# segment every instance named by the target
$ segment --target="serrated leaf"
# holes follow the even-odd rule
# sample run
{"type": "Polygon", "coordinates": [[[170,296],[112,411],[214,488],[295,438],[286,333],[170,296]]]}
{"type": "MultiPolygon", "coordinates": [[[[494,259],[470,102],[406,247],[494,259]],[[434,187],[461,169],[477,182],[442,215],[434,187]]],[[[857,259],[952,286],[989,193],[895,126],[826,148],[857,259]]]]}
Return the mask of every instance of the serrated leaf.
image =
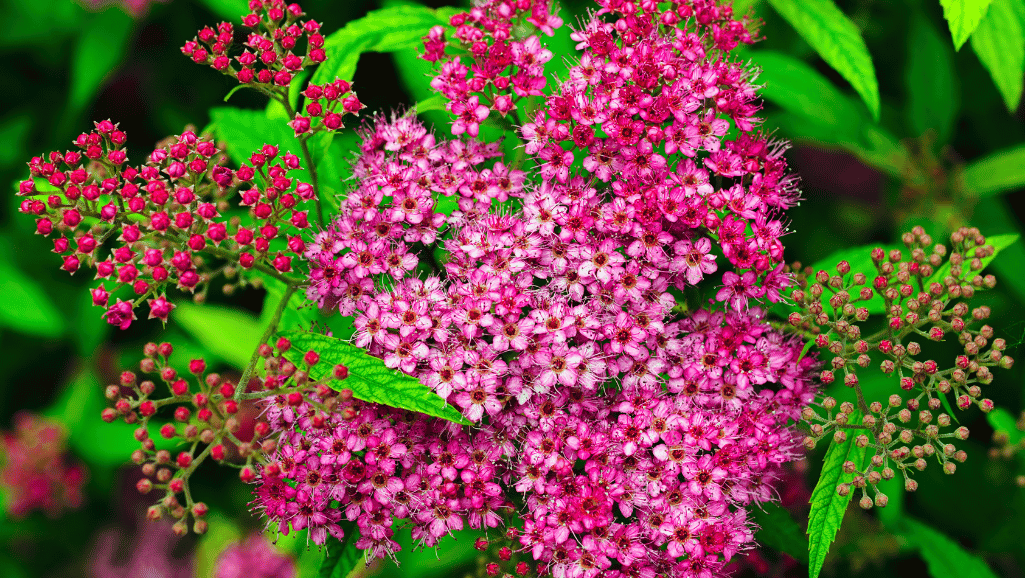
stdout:
{"type": "Polygon", "coordinates": [[[346,578],[357,568],[366,562],[363,551],[355,547],[359,534],[358,526],[350,522],[342,525],[345,533],[343,539],[329,541],[326,547],[327,551],[317,574],[318,578],[346,578]]]}
{"type": "Polygon", "coordinates": [[[850,83],[865,103],[874,119],[878,122],[880,111],[880,99],[878,85],[871,57],[856,25],[830,0],[768,0],[773,7],[825,61],[850,83]]]}
{"type": "Polygon", "coordinates": [[[1025,77],[1025,20],[1025,6],[1018,0],[993,0],[986,15],[971,36],[971,46],[981,62],[989,72],[1009,111],[1013,113],[1021,100],[1023,84],[1025,77]]]}
{"type": "Polygon", "coordinates": [[[71,84],[69,92],[69,106],[74,110],[82,110],[97,92],[105,78],[109,75],[125,54],[134,20],[123,11],[111,8],[93,17],[78,39],[71,68],[71,84]]]}
{"type": "Polygon", "coordinates": [[[965,167],[963,175],[963,183],[967,193],[982,197],[1013,191],[1025,187],[1025,145],[1023,145],[992,154],[984,158],[970,163],[965,167]]]}
{"type": "Polygon", "coordinates": [[[996,576],[983,559],[964,550],[957,542],[935,529],[912,518],[905,518],[901,523],[906,530],[905,537],[919,549],[927,565],[930,575],[934,578],[996,578],[996,576]]]}
{"type": "Polygon", "coordinates": [[[808,539],[798,523],[789,512],[776,503],[762,504],[761,509],[757,507],[750,508],[751,520],[761,528],[755,534],[756,541],[764,545],[788,554],[797,561],[808,563],[808,539]]]}
{"type": "Polygon", "coordinates": [[[992,0],[939,0],[943,10],[944,17],[947,21],[951,32],[955,49],[959,50],[975,30],[982,20],[992,0]]]}
{"type": "Polygon", "coordinates": [[[917,13],[912,17],[908,38],[908,59],[905,76],[905,82],[908,95],[907,116],[913,136],[921,136],[931,129],[937,132],[940,143],[948,143],[959,106],[959,93],[952,51],[942,36],[923,14],[917,13]]]}
{"type": "Polygon", "coordinates": [[[368,13],[365,17],[351,22],[325,39],[324,49],[328,60],[318,68],[311,81],[315,84],[323,84],[339,78],[351,81],[362,52],[392,52],[416,46],[433,26],[447,24],[447,19],[438,11],[420,6],[395,6],[368,13]]]}
{"type": "Polygon", "coordinates": [[[335,365],[342,364],[348,368],[349,374],[345,380],[331,380],[328,385],[337,390],[350,389],[355,398],[374,403],[423,413],[465,425],[472,424],[459,411],[418,380],[399,371],[386,367],[381,359],[370,356],[363,350],[341,339],[311,332],[290,331],[279,333],[278,337],[287,337],[293,346],[285,353],[285,357],[297,365],[303,365],[302,358],[307,351],[314,350],[320,355],[320,362],[310,370],[311,378],[317,380],[325,379],[330,376],[335,365]]]}
{"type": "Polygon", "coordinates": [[[259,341],[264,329],[255,316],[243,310],[213,305],[197,305],[189,303],[179,303],[171,315],[171,320],[182,328],[204,347],[231,365],[239,369],[245,369],[253,353],[260,344],[259,341]]]}
{"type": "MultiPolygon", "coordinates": [[[[843,471],[843,462],[851,460],[860,468],[863,464],[867,448],[858,448],[854,443],[858,430],[848,431],[847,441],[839,443],[832,439],[823,461],[822,470],[809,502],[811,506],[808,529],[809,543],[809,578],[818,578],[827,553],[841,525],[847,507],[854,493],[853,489],[847,496],[840,496],[837,492],[837,486],[843,483],[850,483],[854,476],[843,471]]],[[[850,415],[849,423],[856,424],[860,423],[861,415],[858,410],[850,415]]]]}
{"type": "MultiPolygon", "coordinates": [[[[974,273],[980,273],[1005,249],[1017,243],[1019,239],[1019,235],[1015,234],[1004,234],[1002,235],[994,235],[986,237],[986,245],[991,245],[994,249],[993,254],[981,259],[982,264],[982,268],[974,273]]],[[[934,282],[942,283],[945,278],[951,274],[951,266],[948,260],[925,282],[927,286],[934,282]]],[[[962,278],[968,273],[967,267],[963,267],[962,278]]]]}

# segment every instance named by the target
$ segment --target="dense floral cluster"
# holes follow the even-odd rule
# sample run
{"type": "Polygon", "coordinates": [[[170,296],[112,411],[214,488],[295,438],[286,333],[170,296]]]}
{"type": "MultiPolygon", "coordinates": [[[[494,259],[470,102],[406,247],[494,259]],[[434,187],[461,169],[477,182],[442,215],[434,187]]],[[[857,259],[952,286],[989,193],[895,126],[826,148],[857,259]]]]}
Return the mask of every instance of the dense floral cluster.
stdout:
{"type": "Polygon", "coordinates": [[[319,32],[320,25],[312,20],[302,21],[303,12],[297,4],[287,4],[282,0],[249,0],[250,13],[242,17],[243,27],[253,30],[246,37],[243,50],[233,57],[228,55],[234,47],[235,28],[232,23],[222,22],[215,29],[208,27],[202,28],[194,40],[188,42],[180,49],[196,63],[206,65],[238,80],[242,84],[249,85],[270,94],[276,94],[291,83],[292,79],[305,68],[325,61],[324,38],[319,32]],[[305,55],[296,47],[305,39],[305,55]],[[238,69],[233,65],[232,60],[238,63],[238,69]]]}
{"type": "Polygon", "coordinates": [[[51,517],[57,517],[66,509],[77,509],[83,502],[83,489],[86,479],[86,471],[81,465],[70,463],[66,455],[66,433],[59,424],[29,413],[21,412],[14,417],[14,432],[4,432],[2,451],[0,455],[0,485],[4,493],[4,509],[12,518],[22,518],[34,510],[41,510],[51,517]]]}
{"type": "Polygon", "coordinates": [[[190,293],[202,301],[214,277],[235,278],[239,268],[256,268],[271,275],[291,271],[291,251],[302,252],[305,243],[296,233],[310,225],[302,204],[314,197],[313,188],[287,174],[300,168],[299,158],[290,153],[280,154],[277,146],[266,145],[236,171],[225,166],[225,156],[212,141],[189,130],[160,144],[139,168],[127,166],[124,133],[108,120],[96,123],[96,131],[78,136],[75,150],[34,158],[29,164],[32,178],[20,182],[21,212],[35,216],[37,234],[54,237],[54,251],[64,259],[61,268],[72,274],[84,267],[93,267],[100,282],[92,291],[93,304],[104,308],[107,322],[126,330],[136,318],[135,308],[146,301],[150,317],[166,322],[174,306],[165,294],[169,285],[190,293]],[[229,201],[237,195],[239,205],[251,208],[246,226],[229,201]],[[272,251],[270,243],[287,235],[287,250],[272,251]],[[111,240],[114,246],[104,249],[103,245],[111,240]]]}
{"type": "MultiPolygon", "coordinates": [[[[983,397],[981,386],[993,381],[992,367],[1011,368],[1014,359],[1004,354],[1005,340],[994,337],[993,328],[983,323],[990,315],[988,306],[970,307],[967,302],[979,290],[995,286],[995,277],[980,273],[995,251],[977,229],[962,228],[951,235],[951,249],[934,242],[919,226],[903,237],[907,250],[875,248],[870,255],[876,270],[871,275],[853,270],[847,260],[837,264],[836,273],[809,271],[798,277],[799,286],[791,295],[801,311],[790,314],[790,323],[814,334],[815,345],[833,355],[820,380],[830,384],[842,374],[844,384],[856,390],[859,407],[827,397],[822,402],[824,417],[811,407],[804,409],[804,418],[811,423],[811,434],[805,441],[810,448],[829,434],[839,442],[854,434],[857,447],[870,447],[868,465],[846,463],[847,473],[856,472],[852,486],[862,491],[861,506],[886,505],[887,498],[875,485],[902,474],[906,490],[913,491],[919,486],[910,474],[927,467],[927,458],[935,457],[945,473],[952,474],[968,455],[949,442],[968,438],[968,428],[955,426],[947,396],[952,393],[957,409],[965,410],[974,405],[986,413],[993,409],[993,401],[983,397]],[[895,393],[883,402],[867,400],[858,373],[876,364],[904,393],[895,393]],[[921,359],[930,342],[943,342],[948,336],[956,339],[962,351],[953,356],[953,364],[942,364],[933,358],[921,359]],[[861,328],[873,312],[886,313],[886,326],[872,335],[863,335],[861,328]],[[872,488],[876,498],[868,497],[867,488],[872,488]]],[[[846,483],[837,489],[844,495],[852,489],[846,483]]]]}

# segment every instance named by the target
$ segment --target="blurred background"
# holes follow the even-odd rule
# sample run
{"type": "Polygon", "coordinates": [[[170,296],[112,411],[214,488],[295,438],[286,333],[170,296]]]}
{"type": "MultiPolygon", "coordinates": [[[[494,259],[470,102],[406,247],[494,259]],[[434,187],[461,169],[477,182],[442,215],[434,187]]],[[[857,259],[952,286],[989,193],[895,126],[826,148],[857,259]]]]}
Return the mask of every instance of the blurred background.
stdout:
{"type": "MultiPolygon", "coordinates": [[[[0,185],[11,192],[0,206],[0,422],[5,442],[0,454],[0,575],[13,577],[78,576],[209,577],[224,548],[261,530],[260,520],[248,514],[249,490],[227,469],[208,468],[194,483],[211,509],[209,535],[175,538],[166,526],[141,521],[148,500],[135,492],[136,473],[124,464],[135,445],[128,425],[101,423],[102,387],[136,363],[147,340],[173,340],[183,359],[202,356],[218,364],[217,348],[173,325],[163,334],[155,324],[139,323],[126,332],[111,333],[85,291],[91,279],[58,271],[58,260],[45,257],[51,242],[34,234],[32,219],[18,218],[15,190],[30,157],[65,148],[95,120],[111,119],[129,134],[129,160],[138,163],[159,139],[210,123],[210,108],[220,106],[234,82],[181,56],[180,48],[200,27],[242,15],[245,0],[136,0],[77,2],[70,0],[3,0],[0,34],[0,185]],[[60,495],[25,495],[31,487],[63,487],[60,495]]],[[[1025,212],[1018,180],[982,196],[965,187],[965,165],[1025,144],[1024,110],[998,89],[972,49],[953,50],[939,4],[933,0],[840,0],[836,3],[861,29],[874,60],[882,97],[881,121],[876,125],[851,89],[778,15],[762,2],[737,1],[762,19],[764,40],[741,54],[764,67],[766,128],[794,143],[786,156],[802,180],[805,202],[789,213],[788,259],[813,264],[846,247],[891,243],[913,225],[923,225],[938,241],[959,225],[978,225],[986,235],[1021,232],[1025,212]]],[[[977,411],[960,418],[973,431],[968,462],[945,480],[936,467],[919,475],[922,490],[905,498],[905,510],[983,556],[998,575],[1025,577],[1025,492],[1014,483],[1022,468],[1017,461],[986,458],[993,429],[977,411]]],[[[851,508],[825,568],[825,575],[927,576],[926,564],[876,516],[851,508]]],[[[979,298],[992,308],[997,335],[1009,341],[1008,354],[1020,358],[1025,337],[1025,247],[1020,240],[1003,251],[992,267],[1001,284],[979,298]]],[[[415,53],[364,54],[354,84],[369,111],[385,111],[423,99],[422,83],[408,82],[415,53]]],[[[383,575],[428,577],[478,572],[479,564],[469,536],[437,557],[433,551],[405,554],[401,569],[381,569],[383,575]]],[[[254,542],[233,546],[235,554],[283,556],[283,573],[296,564],[299,576],[314,576],[322,555],[296,535],[278,540],[275,551],[254,542]]],[[[377,0],[304,0],[303,9],[329,33],[383,5],[377,0]]],[[[782,493],[798,520],[806,520],[807,492],[817,476],[817,454],[795,470],[782,493]]],[[[986,394],[1015,416],[1022,409],[1022,365],[999,373],[986,394]]],[[[768,549],[739,568],[748,575],[807,575],[803,566],[768,549]]],[[[258,109],[267,104],[253,92],[232,95],[231,106],[258,109]]],[[[563,17],[570,24],[585,13],[587,2],[566,0],[563,17]]],[[[258,313],[263,295],[252,290],[234,300],[258,313]]],[[[571,45],[565,27],[554,42],[571,45]]],[[[433,7],[457,2],[424,1],[433,7]]]]}

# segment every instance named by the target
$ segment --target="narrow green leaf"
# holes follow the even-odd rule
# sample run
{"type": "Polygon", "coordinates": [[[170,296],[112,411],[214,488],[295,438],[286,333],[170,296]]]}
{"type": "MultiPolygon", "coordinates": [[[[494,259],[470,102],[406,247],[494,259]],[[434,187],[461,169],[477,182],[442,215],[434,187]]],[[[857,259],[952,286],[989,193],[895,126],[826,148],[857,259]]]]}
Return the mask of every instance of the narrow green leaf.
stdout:
{"type": "Polygon", "coordinates": [[[943,10],[944,16],[948,23],[952,36],[955,49],[959,50],[975,30],[982,20],[992,0],[939,0],[943,10]]]}
{"type": "MultiPolygon", "coordinates": [[[[1019,224],[1014,218],[1011,208],[1004,198],[982,198],[976,206],[971,222],[988,236],[999,233],[1013,233],[1025,235],[1019,224]]],[[[1002,250],[1000,258],[993,262],[993,267],[1001,286],[1005,287],[1021,301],[1025,303],[1025,283],[1020,281],[1022,273],[1025,269],[1025,242],[1020,240],[1002,250]]]]}
{"type": "Polygon", "coordinates": [[[441,111],[446,110],[446,106],[448,101],[442,94],[437,94],[417,103],[416,110],[418,114],[431,111],[441,111]]]}
{"type": "Polygon", "coordinates": [[[905,83],[908,96],[907,109],[908,122],[913,136],[921,136],[929,130],[935,130],[941,144],[949,141],[959,106],[959,94],[952,50],[936,29],[923,14],[917,13],[912,16],[908,39],[908,61],[905,71],[905,83]]]}
{"type": "Polygon", "coordinates": [[[122,10],[110,8],[92,18],[78,40],[71,68],[71,84],[69,92],[69,107],[74,110],[83,110],[99,89],[103,81],[112,71],[125,54],[134,20],[122,10]]]}
{"type": "Polygon", "coordinates": [[[1013,191],[1017,189],[1025,188],[1025,145],[1016,147],[998,152],[973,162],[964,167],[963,182],[965,189],[969,194],[983,197],[1013,191]]]}
{"type": "Polygon", "coordinates": [[[878,85],[871,57],[856,25],[830,0],[768,0],[774,9],[792,25],[795,29],[822,58],[852,85],[865,103],[874,119],[878,122],[880,111],[880,101],[878,85]]]}
{"type": "MultiPolygon", "coordinates": [[[[1003,250],[1016,244],[1020,238],[1018,234],[1004,234],[1000,235],[991,235],[986,237],[986,245],[992,245],[995,252],[991,255],[981,259],[983,267],[975,273],[981,273],[1003,250]]],[[[951,267],[948,260],[925,282],[927,286],[934,282],[942,283],[945,278],[951,274],[951,267]]],[[[970,279],[967,269],[963,268],[962,279],[970,279]]]]}
{"type": "Polygon", "coordinates": [[[231,22],[239,21],[241,17],[249,13],[248,0],[201,0],[202,3],[211,11],[224,20],[231,22]]]}
{"type": "Polygon", "coordinates": [[[759,51],[751,53],[751,59],[761,70],[758,79],[764,86],[761,93],[764,98],[777,104],[789,112],[815,119],[832,128],[837,134],[836,143],[844,139],[859,140],[858,125],[866,120],[861,109],[826,78],[807,63],[784,53],[771,51],[759,51]]]}
{"type": "Polygon", "coordinates": [[[345,533],[342,540],[330,540],[326,546],[327,551],[318,571],[318,578],[347,578],[356,568],[365,563],[365,557],[363,551],[355,547],[359,537],[359,531],[356,525],[350,522],[342,525],[345,533]]]}
{"type": "Polygon", "coordinates": [[[260,345],[259,339],[264,329],[255,316],[242,310],[213,305],[197,305],[189,303],[179,303],[172,314],[172,320],[180,326],[198,342],[212,353],[220,357],[226,362],[239,369],[245,369],[253,352],[260,345]]]}
{"type": "Polygon", "coordinates": [[[1022,96],[1023,81],[1025,75],[1025,6],[1018,0],[993,0],[986,15],[971,36],[971,46],[981,62],[989,72],[1009,111],[1013,113],[1017,108],[1022,96]]]}
{"type": "MultiPolygon", "coordinates": [[[[10,257],[8,244],[4,241],[0,246],[0,293],[3,297],[0,301],[0,327],[5,327],[27,335],[54,338],[64,334],[66,326],[64,317],[38,282],[18,269],[10,257]]],[[[94,314],[100,315],[97,309],[94,314]]]]}
{"type": "MultiPolygon", "coordinates": [[[[809,578],[818,578],[827,553],[841,525],[847,507],[854,493],[853,489],[847,496],[840,496],[837,492],[837,485],[853,481],[854,473],[848,474],[843,471],[843,464],[848,460],[852,461],[860,468],[864,463],[866,448],[859,448],[853,443],[857,434],[857,430],[848,432],[847,441],[838,444],[832,439],[824,458],[822,471],[811,496],[808,531],[809,541],[809,578]]],[[[855,424],[860,423],[861,413],[856,411],[851,414],[849,423],[855,424]]]]}
{"type": "Polygon", "coordinates": [[[338,78],[351,80],[362,52],[392,52],[416,46],[433,26],[447,24],[447,18],[435,10],[420,6],[394,6],[370,12],[363,18],[351,22],[326,38],[324,48],[328,58],[315,73],[311,82],[315,84],[324,84],[338,78]]]}
{"type": "Polygon", "coordinates": [[[957,542],[935,529],[912,518],[905,518],[902,525],[906,530],[906,539],[919,548],[930,574],[934,578],[996,578],[996,576],[983,559],[964,550],[957,542]]]}
{"type": "Polygon", "coordinates": [[[786,553],[796,560],[807,563],[808,559],[808,539],[798,523],[789,512],[776,503],[767,503],[762,505],[760,510],[757,506],[750,509],[752,521],[761,528],[755,533],[755,539],[761,544],[786,553]]]}
{"type": "Polygon", "coordinates": [[[346,380],[332,380],[329,385],[336,390],[350,389],[355,398],[370,402],[418,412],[466,425],[471,423],[461,415],[459,411],[418,380],[399,371],[390,369],[380,359],[370,356],[363,350],[341,339],[315,333],[296,331],[278,333],[280,337],[287,337],[293,345],[284,356],[297,365],[303,365],[302,357],[308,351],[313,350],[320,354],[320,362],[310,370],[311,379],[319,380],[329,377],[335,365],[343,364],[350,370],[346,380]]]}

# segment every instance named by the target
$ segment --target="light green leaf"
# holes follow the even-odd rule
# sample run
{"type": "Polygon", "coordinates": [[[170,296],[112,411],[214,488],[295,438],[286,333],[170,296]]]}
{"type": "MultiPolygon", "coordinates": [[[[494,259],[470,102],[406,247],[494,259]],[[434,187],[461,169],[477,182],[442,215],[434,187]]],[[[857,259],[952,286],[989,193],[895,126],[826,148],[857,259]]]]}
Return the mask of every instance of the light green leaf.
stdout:
{"type": "Polygon", "coordinates": [[[798,523],[789,512],[776,503],[767,503],[762,505],[760,509],[756,507],[749,509],[752,521],[760,527],[754,536],[757,542],[788,554],[796,560],[807,563],[808,557],[808,539],[798,523]]]}
{"type": "Polygon", "coordinates": [[[1025,74],[1025,15],[1025,6],[1018,0],[993,0],[986,15],[971,36],[971,46],[981,62],[989,72],[1009,111],[1013,113],[1020,102],[1025,74]]]}
{"type": "Polygon", "coordinates": [[[335,365],[342,364],[348,368],[349,374],[345,380],[331,380],[328,385],[337,390],[350,389],[354,397],[366,401],[418,412],[466,425],[471,423],[461,415],[459,411],[418,380],[399,371],[390,369],[380,359],[370,356],[363,350],[343,340],[315,333],[296,331],[290,331],[277,334],[290,339],[292,346],[284,356],[297,365],[303,365],[302,358],[307,351],[316,351],[320,356],[320,362],[310,370],[311,379],[320,380],[330,376],[335,365]]]}
{"type": "MultiPolygon", "coordinates": [[[[991,245],[994,249],[994,253],[981,259],[982,265],[982,269],[973,273],[969,271],[967,267],[962,267],[962,279],[970,280],[975,273],[981,274],[990,263],[1005,249],[1016,244],[1020,238],[1018,234],[1004,234],[996,235],[986,236],[986,245],[991,245]]],[[[945,278],[951,274],[951,267],[948,260],[925,282],[927,286],[934,282],[942,283],[945,278]]]]}
{"type": "Polygon", "coordinates": [[[1023,145],[992,154],[984,158],[970,163],[964,168],[963,181],[966,192],[972,195],[982,197],[1008,192],[1025,187],[1025,145],[1023,145]]]}
{"type": "Polygon", "coordinates": [[[437,94],[417,103],[416,108],[417,114],[432,111],[441,111],[446,110],[446,106],[448,101],[442,94],[437,94]]]}
{"type": "Polygon", "coordinates": [[[905,71],[905,80],[908,97],[907,116],[913,136],[921,136],[931,129],[936,131],[940,143],[948,143],[959,106],[959,94],[952,52],[945,40],[924,15],[917,13],[912,16],[908,39],[908,61],[905,71]]]}
{"type": "Polygon", "coordinates": [[[758,51],[751,53],[751,59],[762,70],[757,80],[764,85],[761,95],[789,112],[813,118],[831,128],[836,134],[834,142],[839,142],[845,139],[859,140],[858,125],[866,120],[861,109],[826,78],[807,63],[784,53],[771,51],[758,51]]]}
{"type": "Polygon", "coordinates": [[[110,8],[92,18],[78,40],[71,68],[71,84],[69,92],[69,107],[77,111],[83,110],[99,89],[103,81],[112,71],[125,54],[134,20],[122,10],[110,8]]]}
{"type": "Polygon", "coordinates": [[[344,537],[340,540],[330,540],[326,546],[327,551],[319,568],[317,578],[347,578],[356,569],[365,563],[365,557],[363,551],[358,549],[355,545],[359,538],[359,531],[355,524],[349,523],[343,525],[344,537]]]}
{"type": "Polygon", "coordinates": [[[197,305],[190,303],[179,303],[172,314],[172,319],[199,343],[211,352],[238,369],[245,369],[252,354],[259,345],[264,329],[255,316],[242,310],[216,305],[197,305]]]}
{"type": "Polygon", "coordinates": [[[830,0],[768,0],[774,9],[810,44],[822,58],[852,85],[865,103],[874,119],[878,122],[880,111],[880,101],[878,85],[871,57],[856,25],[830,0]]]}
{"type": "MultiPolygon", "coordinates": [[[[811,265],[814,271],[825,270],[830,276],[838,274],[836,267],[841,261],[846,261],[850,264],[851,270],[847,277],[859,272],[865,274],[868,280],[867,286],[871,286],[871,281],[878,273],[875,265],[871,258],[871,251],[877,247],[882,247],[887,253],[893,249],[907,250],[902,244],[889,244],[885,245],[873,244],[839,250],[811,265]]],[[[875,291],[871,300],[852,302],[855,307],[866,307],[870,314],[879,314],[885,312],[885,299],[875,291]]],[[[822,300],[823,307],[829,314],[834,311],[828,300],[827,294],[824,293],[822,300]]],[[[860,288],[850,291],[852,300],[858,297],[857,293],[860,288]]]]}
{"type": "Polygon", "coordinates": [[[982,20],[992,0],[939,0],[943,10],[944,16],[948,23],[952,36],[955,49],[959,50],[975,30],[982,20]]]}
{"type": "Polygon", "coordinates": [[[247,162],[251,154],[259,150],[265,144],[271,144],[280,147],[280,153],[287,151],[297,155],[301,155],[301,146],[292,129],[280,120],[269,119],[265,111],[257,110],[246,110],[228,107],[212,108],[210,114],[215,127],[217,138],[227,143],[226,152],[237,163],[247,162]]]}
{"type": "MultiPolygon", "coordinates": [[[[846,496],[840,496],[837,492],[837,487],[843,483],[850,483],[854,476],[843,471],[844,461],[852,461],[860,468],[864,463],[866,448],[859,448],[853,443],[857,433],[857,430],[848,432],[847,441],[838,444],[832,439],[824,458],[822,471],[811,496],[808,531],[809,541],[809,578],[818,578],[827,553],[840,527],[847,507],[854,493],[854,489],[846,496]]],[[[855,424],[860,423],[861,413],[856,411],[851,414],[849,423],[855,424]]]]}
{"type": "Polygon", "coordinates": [[[215,572],[217,559],[227,547],[243,538],[241,530],[232,519],[216,511],[211,510],[205,517],[209,523],[209,531],[200,537],[195,553],[195,578],[215,578],[215,572]]]}
{"type": "MultiPolygon", "coordinates": [[[[66,327],[64,317],[38,282],[19,270],[11,258],[8,245],[4,241],[0,246],[0,293],[3,297],[0,301],[0,327],[6,327],[27,335],[54,338],[63,334],[66,327]]],[[[64,274],[55,270],[54,275],[64,274]]]]}
{"type": "Polygon", "coordinates": [[[324,84],[338,78],[352,80],[360,55],[364,52],[392,52],[417,46],[433,26],[447,24],[448,20],[438,11],[420,6],[394,6],[370,12],[363,18],[351,22],[326,38],[324,48],[328,58],[315,73],[311,82],[315,84],[324,84]]]}
{"type": "Polygon", "coordinates": [[[1017,422],[1017,418],[1005,409],[999,407],[986,414],[987,420],[995,432],[1002,432],[1008,435],[1009,439],[1009,445],[1015,446],[1025,437],[1025,433],[1018,429],[1017,422]]]}
{"type": "Polygon", "coordinates": [[[919,548],[930,574],[934,578],[996,578],[996,576],[983,559],[964,550],[957,542],[933,528],[911,518],[905,518],[901,524],[906,530],[905,537],[914,545],[919,548]]]}
{"type": "MultiPolygon", "coordinates": [[[[1020,226],[1013,217],[1013,212],[1004,198],[991,198],[982,198],[976,206],[971,222],[988,236],[998,233],[1006,233],[1025,234],[1021,230],[1020,226]]],[[[1000,259],[994,261],[993,266],[1001,286],[1005,287],[1021,301],[1025,303],[1025,284],[1020,281],[1022,273],[1025,269],[1025,242],[1020,240],[1001,251],[1000,259]]]]}
{"type": "Polygon", "coordinates": [[[240,21],[242,17],[250,12],[247,0],[200,0],[205,6],[219,17],[227,21],[232,22],[240,21]]]}

